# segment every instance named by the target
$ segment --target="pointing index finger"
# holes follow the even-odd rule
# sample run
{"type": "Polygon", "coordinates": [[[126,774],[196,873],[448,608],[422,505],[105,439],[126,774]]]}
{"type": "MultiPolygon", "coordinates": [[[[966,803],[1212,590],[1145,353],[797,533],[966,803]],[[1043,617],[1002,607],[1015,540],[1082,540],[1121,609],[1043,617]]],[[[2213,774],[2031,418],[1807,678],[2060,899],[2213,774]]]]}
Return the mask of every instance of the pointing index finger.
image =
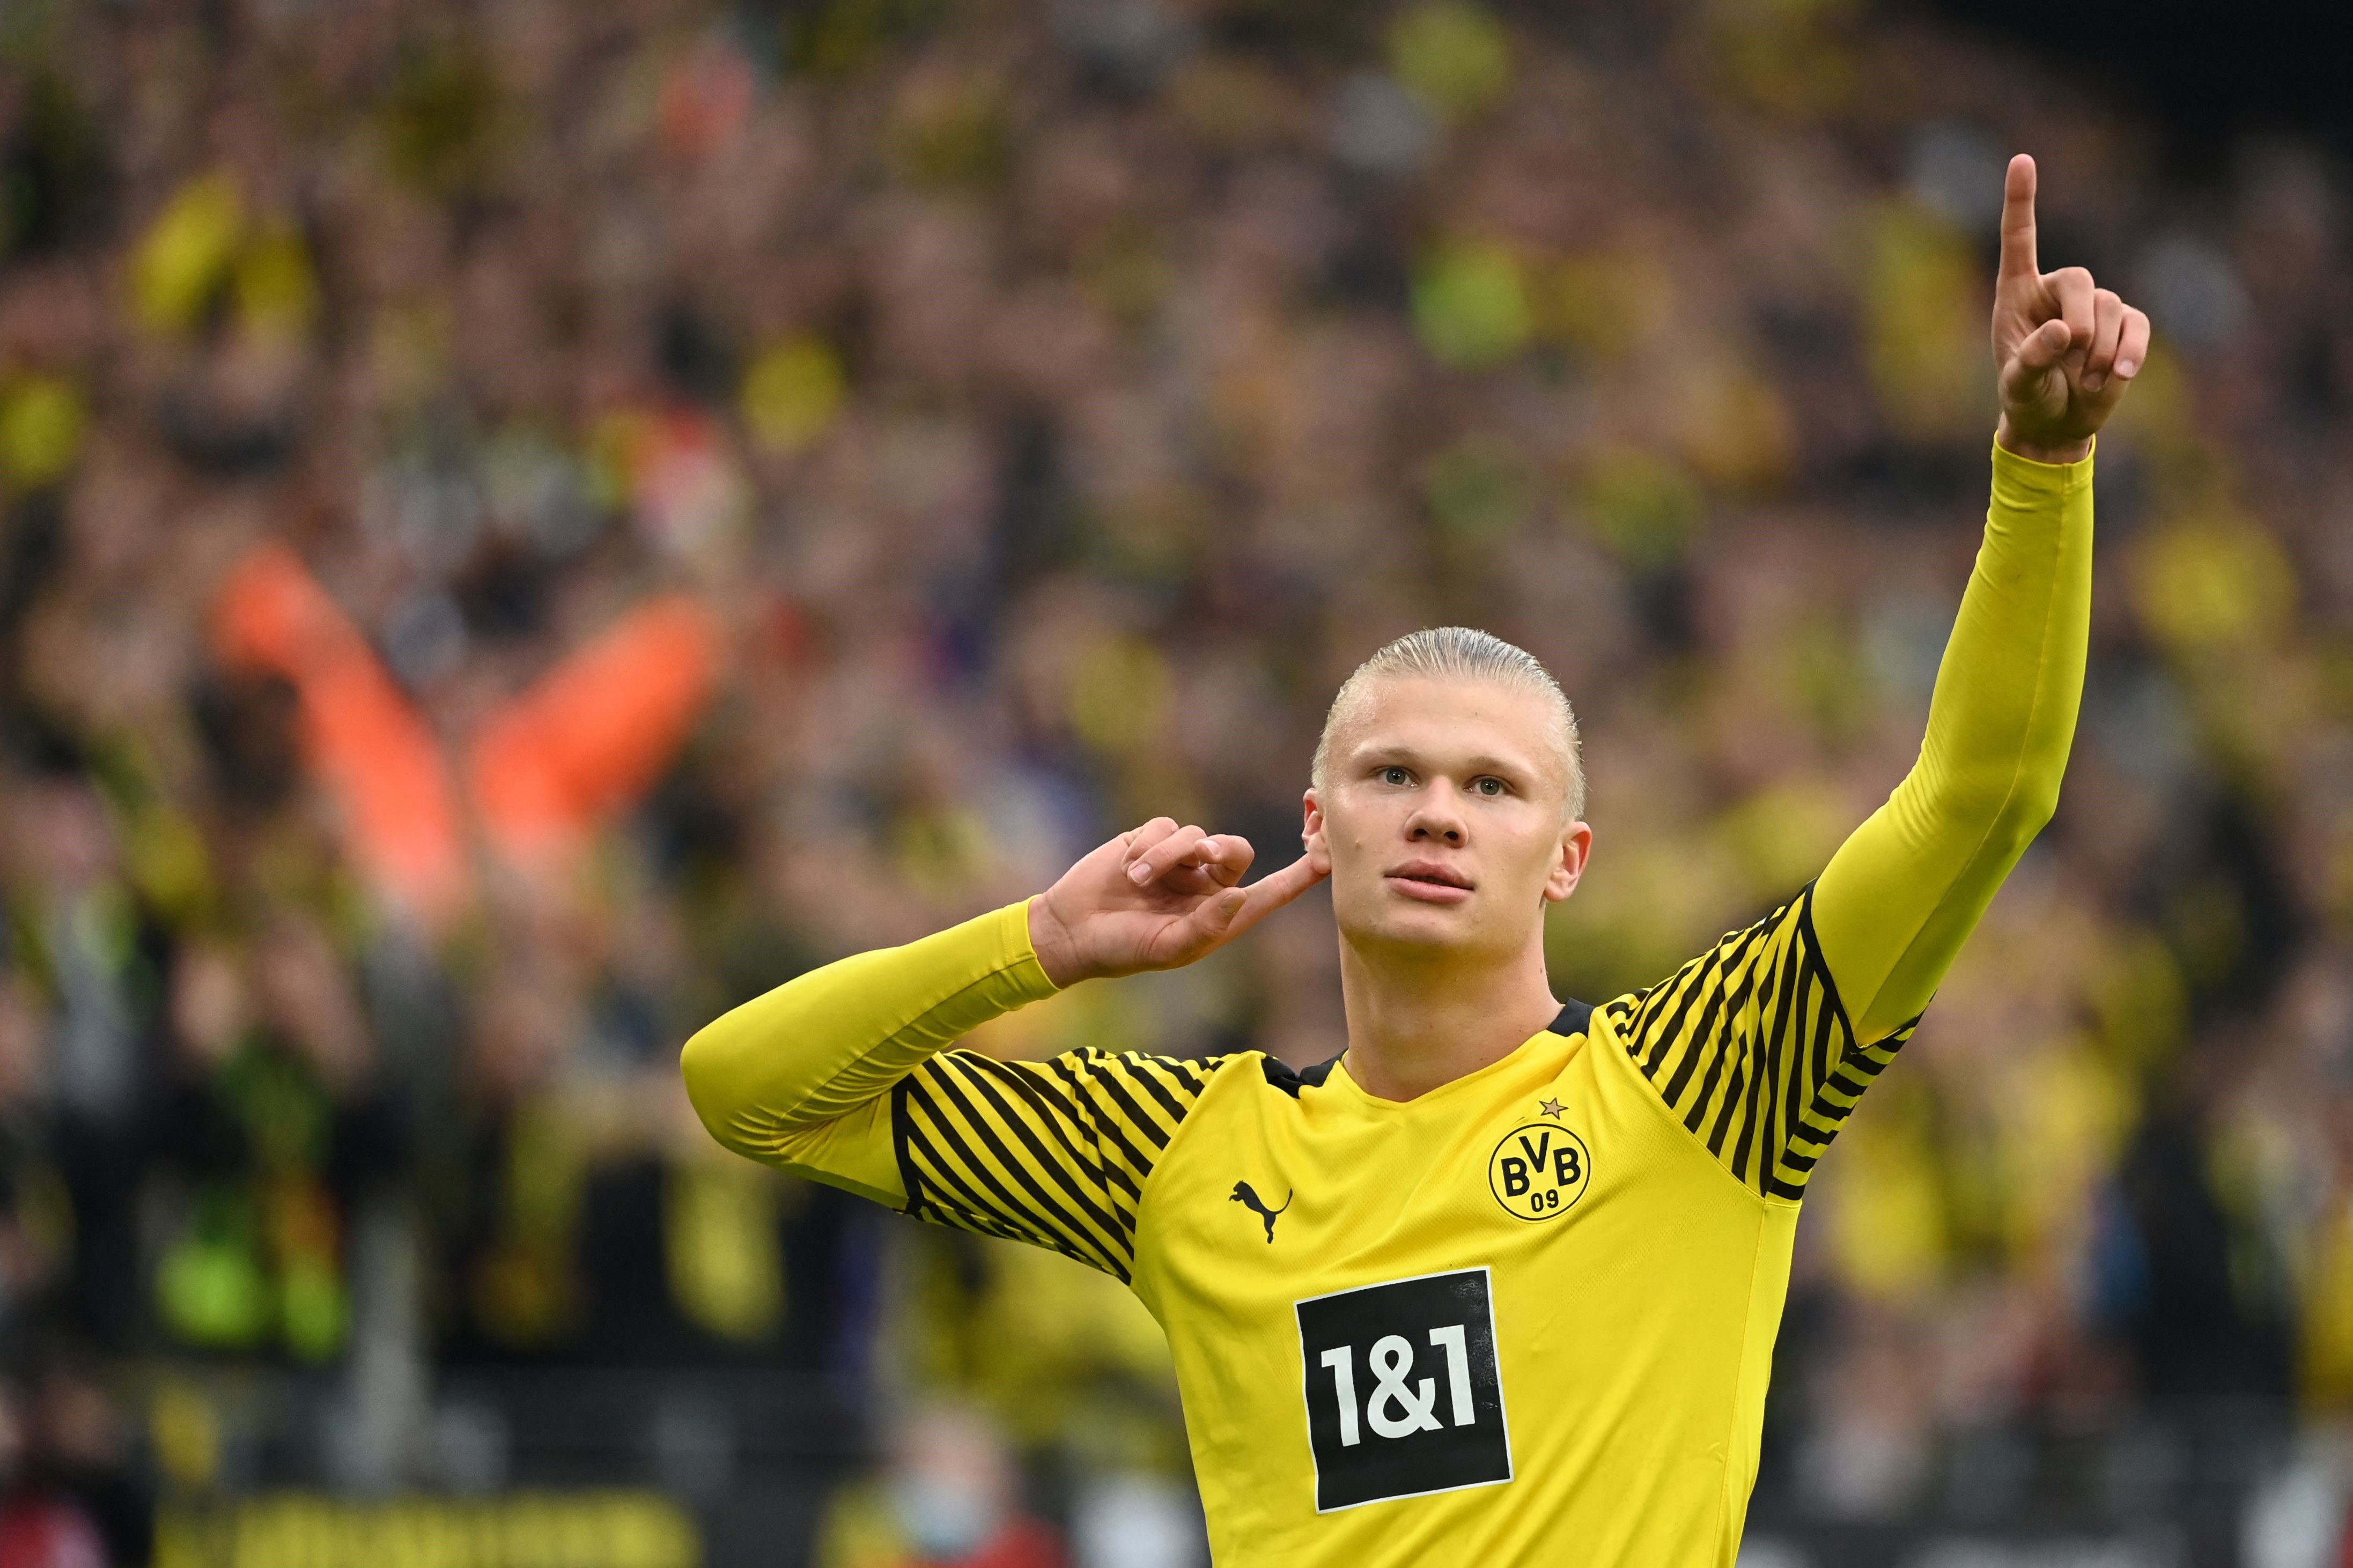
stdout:
{"type": "Polygon", "coordinates": [[[1317,869],[1307,856],[1302,855],[1286,866],[1245,887],[1248,897],[1235,922],[1234,935],[1276,910],[1288,904],[1324,878],[1325,872],[1317,869]]]}
{"type": "Polygon", "coordinates": [[[2037,187],[2037,170],[2032,157],[2021,153],[2010,161],[2006,174],[2004,205],[2000,221],[2000,275],[2002,281],[2038,276],[2034,202],[2037,187]]]}

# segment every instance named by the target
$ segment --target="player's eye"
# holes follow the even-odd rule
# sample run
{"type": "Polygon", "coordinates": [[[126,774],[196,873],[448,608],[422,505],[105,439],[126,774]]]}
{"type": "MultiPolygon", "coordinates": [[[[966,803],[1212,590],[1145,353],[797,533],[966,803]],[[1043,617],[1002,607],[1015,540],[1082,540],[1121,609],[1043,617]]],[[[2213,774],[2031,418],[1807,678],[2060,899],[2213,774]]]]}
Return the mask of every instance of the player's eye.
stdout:
{"type": "Polygon", "coordinates": [[[1379,775],[1383,783],[1395,786],[1402,786],[1410,783],[1410,773],[1401,766],[1393,764],[1382,769],[1379,775]]]}
{"type": "Polygon", "coordinates": [[[1499,796],[1506,793],[1506,786],[1503,781],[1489,774],[1474,781],[1473,787],[1479,794],[1491,797],[1499,796]]]}

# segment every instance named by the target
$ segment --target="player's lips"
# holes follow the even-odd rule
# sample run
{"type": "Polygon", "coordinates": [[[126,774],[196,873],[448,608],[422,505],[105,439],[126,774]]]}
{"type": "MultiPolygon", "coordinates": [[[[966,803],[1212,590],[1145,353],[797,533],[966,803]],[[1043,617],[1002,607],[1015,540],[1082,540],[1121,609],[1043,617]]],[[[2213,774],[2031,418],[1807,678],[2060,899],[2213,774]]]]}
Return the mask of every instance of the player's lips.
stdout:
{"type": "Polygon", "coordinates": [[[1470,879],[1442,863],[1432,860],[1411,860],[1392,868],[1385,874],[1385,881],[1405,896],[1422,901],[1444,904],[1457,904],[1468,899],[1473,886],[1470,879]]]}

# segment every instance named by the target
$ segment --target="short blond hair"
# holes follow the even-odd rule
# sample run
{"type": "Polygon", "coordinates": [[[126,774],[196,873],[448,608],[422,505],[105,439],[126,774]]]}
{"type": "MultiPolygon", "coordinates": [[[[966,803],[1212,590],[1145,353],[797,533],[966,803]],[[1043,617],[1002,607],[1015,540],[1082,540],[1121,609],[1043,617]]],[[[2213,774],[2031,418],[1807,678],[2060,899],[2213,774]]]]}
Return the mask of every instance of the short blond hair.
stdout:
{"type": "Polygon", "coordinates": [[[1542,662],[1526,651],[1483,630],[1461,626],[1428,627],[1397,638],[1377,649],[1343,681],[1329,708],[1313,761],[1311,781],[1319,791],[1324,787],[1335,736],[1344,722],[1360,710],[1373,683],[1387,677],[1490,681],[1537,693],[1552,705],[1557,716],[1555,737],[1565,771],[1567,821],[1582,820],[1587,802],[1577,720],[1564,689],[1542,662]]]}

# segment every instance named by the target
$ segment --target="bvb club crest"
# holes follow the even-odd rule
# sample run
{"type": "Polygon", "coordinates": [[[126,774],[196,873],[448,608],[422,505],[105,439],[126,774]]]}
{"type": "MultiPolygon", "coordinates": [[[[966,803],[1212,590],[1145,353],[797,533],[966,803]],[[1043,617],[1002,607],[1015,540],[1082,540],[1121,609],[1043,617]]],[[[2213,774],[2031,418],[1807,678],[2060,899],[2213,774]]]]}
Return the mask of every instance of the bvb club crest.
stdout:
{"type": "Polygon", "coordinates": [[[1568,1211],[1587,1189],[1590,1169],[1590,1153],[1577,1135],[1555,1121],[1516,1126],[1497,1143],[1489,1160],[1489,1185],[1497,1202],[1518,1219],[1536,1222],[1556,1218],[1568,1211]]]}

